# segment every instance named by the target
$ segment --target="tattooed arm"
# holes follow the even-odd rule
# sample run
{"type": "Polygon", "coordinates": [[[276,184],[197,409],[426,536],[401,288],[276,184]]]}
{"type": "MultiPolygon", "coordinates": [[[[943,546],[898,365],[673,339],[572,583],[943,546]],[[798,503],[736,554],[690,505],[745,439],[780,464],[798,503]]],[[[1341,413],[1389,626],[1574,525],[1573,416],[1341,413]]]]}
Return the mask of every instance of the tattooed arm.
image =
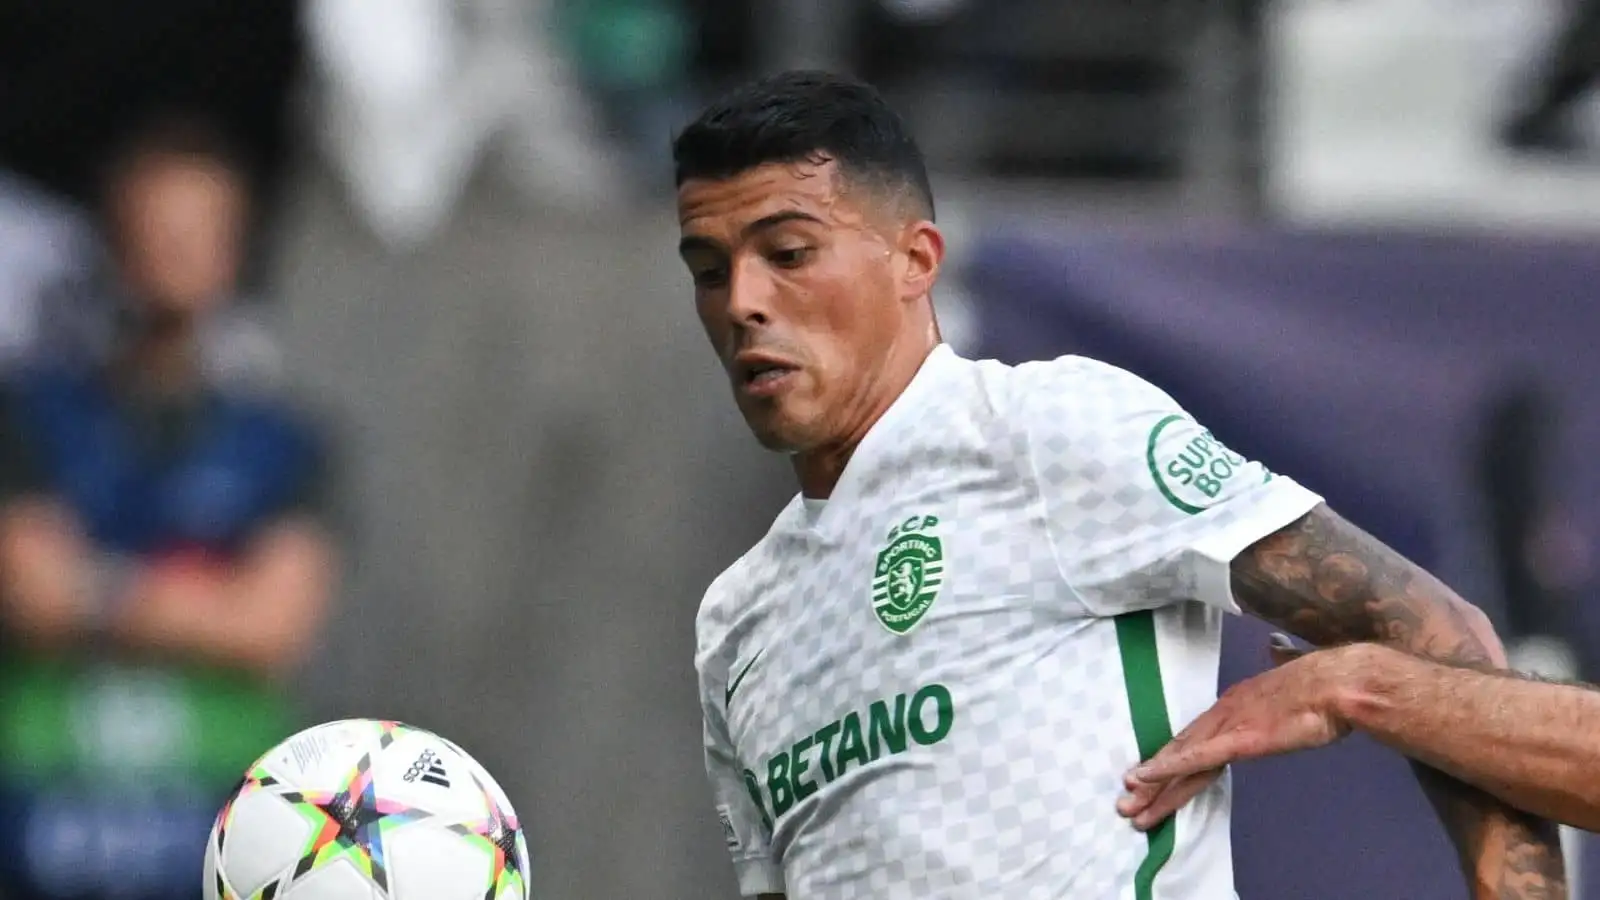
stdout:
{"type": "MultiPolygon", "coordinates": [[[[1504,651],[1483,614],[1423,570],[1322,505],[1298,521],[1249,547],[1231,563],[1234,596],[1244,610],[1322,647],[1361,641],[1379,643],[1450,665],[1473,668],[1503,668],[1504,651]]],[[[1562,858],[1556,830],[1551,823],[1515,810],[1481,790],[1414,761],[1418,779],[1454,842],[1474,897],[1513,900],[1566,897],[1562,858]]]]}

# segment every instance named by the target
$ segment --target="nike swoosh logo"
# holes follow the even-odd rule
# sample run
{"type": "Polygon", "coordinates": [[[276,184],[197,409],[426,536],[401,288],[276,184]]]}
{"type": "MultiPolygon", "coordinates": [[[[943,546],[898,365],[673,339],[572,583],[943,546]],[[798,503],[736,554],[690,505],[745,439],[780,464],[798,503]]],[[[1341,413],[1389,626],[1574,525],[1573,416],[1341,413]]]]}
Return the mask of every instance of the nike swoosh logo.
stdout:
{"type": "Polygon", "coordinates": [[[765,648],[763,650],[756,653],[747,663],[726,689],[725,702],[725,708],[731,701],[731,699],[756,662],[760,657],[765,648]]]}

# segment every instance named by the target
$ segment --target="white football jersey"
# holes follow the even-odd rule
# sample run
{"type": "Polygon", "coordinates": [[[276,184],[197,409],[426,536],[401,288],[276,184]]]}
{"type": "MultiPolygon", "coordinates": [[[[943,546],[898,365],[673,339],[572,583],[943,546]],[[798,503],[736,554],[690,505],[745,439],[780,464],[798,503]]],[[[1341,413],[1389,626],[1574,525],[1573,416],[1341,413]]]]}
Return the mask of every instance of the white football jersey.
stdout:
{"type": "Polygon", "coordinates": [[[786,893],[791,900],[1116,900],[1233,898],[1228,783],[1223,779],[1156,832],[1141,834],[1115,812],[1123,772],[1152,753],[1216,698],[1222,613],[1235,611],[1228,562],[1245,547],[1302,517],[1321,501],[1314,493],[1231,452],[1159,389],[1121,369],[1078,356],[1016,366],[965,360],[941,346],[858,448],[829,500],[790,502],[763,539],[709,587],[697,620],[697,657],[709,777],[743,894],[786,893]]]}

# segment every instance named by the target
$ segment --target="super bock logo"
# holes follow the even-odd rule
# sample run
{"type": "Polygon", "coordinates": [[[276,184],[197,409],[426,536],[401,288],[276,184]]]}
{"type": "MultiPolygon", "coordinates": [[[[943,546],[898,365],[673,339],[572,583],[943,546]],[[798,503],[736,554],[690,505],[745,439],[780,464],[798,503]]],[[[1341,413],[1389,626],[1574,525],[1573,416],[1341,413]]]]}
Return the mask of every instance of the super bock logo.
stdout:
{"type": "MultiPolygon", "coordinates": [[[[1165,499],[1179,510],[1192,515],[1201,513],[1218,502],[1243,483],[1238,476],[1251,470],[1251,464],[1243,457],[1232,452],[1193,419],[1185,415],[1174,414],[1165,417],[1155,424],[1147,438],[1146,463],[1157,488],[1165,499]]],[[[1270,481],[1271,474],[1262,469],[1263,476],[1270,481]]]]}
{"type": "Polygon", "coordinates": [[[943,579],[944,564],[942,541],[930,531],[940,523],[936,516],[911,516],[889,532],[886,547],[877,555],[872,584],[873,611],[885,628],[897,635],[904,635],[917,625],[937,598],[943,579]]]}

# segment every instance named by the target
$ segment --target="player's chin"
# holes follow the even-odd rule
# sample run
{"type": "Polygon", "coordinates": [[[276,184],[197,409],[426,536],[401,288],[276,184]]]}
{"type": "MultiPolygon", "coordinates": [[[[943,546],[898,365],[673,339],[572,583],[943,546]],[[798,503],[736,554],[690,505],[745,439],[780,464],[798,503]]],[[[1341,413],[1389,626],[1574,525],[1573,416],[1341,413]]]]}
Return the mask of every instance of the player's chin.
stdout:
{"type": "Polygon", "coordinates": [[[758,427],[752,423],[752,431],[758,442],[764,449],[775,452],[790,454],[801,452],[804,448],[804,444],[788,431],[781,428],[758,427]]]}
{"type": "Polygon", "coordinates": [[[747,424],[761,446],[767,450],[784,453],[800,453],[813,444],[812,435],[814,428],[808,419],[795,415],[781,403],[772,403],[753,408],[740,404],[747,424]]]}

